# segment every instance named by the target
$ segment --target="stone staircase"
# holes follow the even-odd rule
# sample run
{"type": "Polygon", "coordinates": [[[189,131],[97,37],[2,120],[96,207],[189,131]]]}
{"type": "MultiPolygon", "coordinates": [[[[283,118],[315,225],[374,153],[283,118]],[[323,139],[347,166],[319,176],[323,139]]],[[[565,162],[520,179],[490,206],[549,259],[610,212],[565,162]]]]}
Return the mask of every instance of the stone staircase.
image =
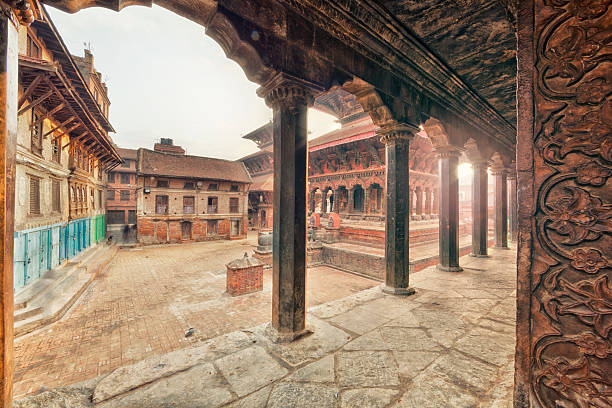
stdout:
{"type": "Polygon", "coordinates": [[[19,337],[59,320],[70,308],[74,304],[95,278],[110,262],[118,250],[117,246],[109,246],[100,244],[87,250],[56,268],[49,270],[39,279],[15,295],[14,320],[14,331],[15,337],[19,337]]]}

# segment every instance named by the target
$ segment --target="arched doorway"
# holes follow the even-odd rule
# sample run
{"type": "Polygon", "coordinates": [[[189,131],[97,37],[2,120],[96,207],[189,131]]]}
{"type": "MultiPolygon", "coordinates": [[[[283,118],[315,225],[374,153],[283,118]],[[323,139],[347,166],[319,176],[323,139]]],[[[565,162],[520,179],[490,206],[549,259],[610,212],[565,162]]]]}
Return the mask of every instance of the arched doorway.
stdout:
{"type": "Polygon", "coordinates": [[[354,188],[353,195],[353,211],[358,212],[363,212],[364,210],[364,202],[365,196],[364,191],[362,187],[358,185],[354,188]]]}

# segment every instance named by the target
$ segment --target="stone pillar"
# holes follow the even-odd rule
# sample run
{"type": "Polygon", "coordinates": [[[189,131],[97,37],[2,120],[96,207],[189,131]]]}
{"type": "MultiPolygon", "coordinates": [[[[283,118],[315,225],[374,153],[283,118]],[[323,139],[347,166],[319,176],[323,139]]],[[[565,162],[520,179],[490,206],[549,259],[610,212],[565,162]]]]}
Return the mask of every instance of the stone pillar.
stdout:
{"type": "Polygon", "coordinates": [[[385,258],[386,262],[384,292],[399,295],[409,295],[414,293],[414,289],[409,287],[409,190],[409,144],[417,129],[403,124],[393,124],[382,127],[378,132],[381,136],[381,140],[386,146],[386,215],[385,242],[385,258]]]}
{"type": "Polygon", "coordinates": [[[0,307],[2,311],[2,318],[0,326],[0,393],[0,407],[7,408],[12,406],[13,370],[13,316],[14,310],[13,287],[13,251],[15,183],[15,154],[17,142],[18,65],[17,60],[18,51],[17,32],[18,22],[12,20],[13,15],[11,11],[2,9],[0,15],[0,147],[3,159],[0,169],[0,203],[2,214],[0,218],[1,238],[1,246],[0,257],[2,257],[0,307]]]}
{"type": "Polygon", "coordinates": [[[334,190],[333,191],[333,198],[334,196],[332,212],[334,212],[339,213],[340,197],[340,190],[338,189],[334,190]]]}
{"type": "Polygon", "coordinates": [[[417,186],[415,189],[416,197],[416,206],[415,211],[417,216],[422,217],[423,211],[423,190],[421,186],[417,186]]]}
{"type": "Polygon", "coordinates": [[[350,215],[351,214],[354,212],[354,193],[355,189],[353,188],[352,187],[349,191],[348,189],[347,211],[350,215]]]}
{"type": "Polygon", "coordinates": [[[327,212],[327,198],[328,190],[321,190],[321,196],[320,211],[322,214],[327,212]]]}
{"type": "Polygon", "coordinates": [[[439,189],[435,187],[432,190],[432,211],[436,212],[434,214],[438,215],[439,213],[439,198],[438,200],[439,194],[439,189]]]}
{"type": "Polygon", "coordinates": [[[509,222],[510,238],[512,242],[516,242],[518,235],[518,218],[517,195],[517,178],[515,172],[508,173],[508,176],[510,189],[509,194],[509,222]]]}
{"type": "Polygon", "coordinates": [[[264,97],[267,105],[273,109],[274,205],[273,242],[273,272],[271,336],[277,341],[291,341],[305,333],[306,310],[305,305],[306,261],[306,245],[307,225],[305,204],[306,200],[307,168],[307,109],[313,102],[313,90],[312,85],[286,74],[279,73],[258,89],[258,95],[264,97]]]}
{"type": "Polygon", "coordinates": [[[472,162],[473,172],[472,195],[472,256],[479,257],[488,257],[487,253],[488,241],[488,184],[487,161],[472,162]]]}
{"type": "Polygon", "coordinates": [[[428,218],[429,218],[432,213],[432,192],[430,188],[426,188],[425,191],[425,214],[427,214],[428,218]]]}
{"type": "Polygon", "coordinates": [[[365,189],[364,190],[363,210],[363,214],[368,214],[369,212],[369,196],[371,192],[371,188],[367,188],[365,189]]]}
{"type": "Polygon", "coordinates": [[[460,150],[451,146],[446,146],[437,150],[439,158],[439,191],[441,196],[439,200],[439,263],[438,268],[444,271],[457,272],[463,270],[459,265],[459,239],[458,235],[459,225],[458,170],[458,159],[460,155],[460,150]]]}
{"type": "Polygon", "coordinates": [[[507,169],[497,169],[492,172],[495,177],[495,186],[496,184],[495,193],[495,247],[500,248],[508,248],[507,235],[508,235],[507,198],[507,169]]]}

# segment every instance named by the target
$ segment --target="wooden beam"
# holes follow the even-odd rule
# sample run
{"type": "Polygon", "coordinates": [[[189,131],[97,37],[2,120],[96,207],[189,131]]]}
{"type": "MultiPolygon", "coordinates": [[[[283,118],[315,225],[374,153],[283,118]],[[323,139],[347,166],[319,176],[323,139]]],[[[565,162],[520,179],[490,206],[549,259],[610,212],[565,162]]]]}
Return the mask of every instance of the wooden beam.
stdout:
{"type": "Polygon", "coordinates": [[[76,119],[76,116],[71,116],[71,117],[57,126],[53,128],[49,131],[44,134],[43,137],[44,138],[45,138],[50,134],[56,131],[56,130],[65,126],[69,123],[76,119]]]}
{"type": "Polygon", "coordinates": [[[77,123],[70,128],[66,130],[62,133],[61,134],[56,136],[54,139],[55,140],[60,138],[64,135],[69,133],[76,129],[82,125],[81,123],[77,123]]]}
{"type": "Polygon", "coordinates": [[[32,93],[34,90],[38,85],[43,78],[43,75],[39,75],[32,81],[20,98],[17,107],[21,107],[23,104],[32,93]]]}
{"type": "Polygon", "coordinates": [[[23,108],[21,108],[18,112],[18,116],[19,116],[37,106],[45,100],[55,92],[53,90],[49,90],[44,94],[40,97],[38,98],[27,106],[23,108]]]}
{"type": "Polygon", "coordinates": [[[66,105],[62,102],[57,106],[43,115],[35,122],[30,125],[30,129],[34,128],[36,126],[40,123],[41,123],[47,118],[52,116],[60,110],[66,105]]]}

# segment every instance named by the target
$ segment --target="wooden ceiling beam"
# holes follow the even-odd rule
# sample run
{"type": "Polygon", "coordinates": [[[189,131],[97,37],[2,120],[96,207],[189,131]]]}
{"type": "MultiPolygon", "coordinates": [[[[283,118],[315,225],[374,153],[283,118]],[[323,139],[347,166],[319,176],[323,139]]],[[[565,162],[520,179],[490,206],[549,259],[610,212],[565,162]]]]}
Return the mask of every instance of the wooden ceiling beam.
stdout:
{"type": "Polygon", "coordinates": [[[60,110],[64,108],[66,103],[62,102],[57,106],[43,115],[35,122],[31,124],[30,128],[32,128],[43,122],[46,118],[51,117],[60,110]]]}

